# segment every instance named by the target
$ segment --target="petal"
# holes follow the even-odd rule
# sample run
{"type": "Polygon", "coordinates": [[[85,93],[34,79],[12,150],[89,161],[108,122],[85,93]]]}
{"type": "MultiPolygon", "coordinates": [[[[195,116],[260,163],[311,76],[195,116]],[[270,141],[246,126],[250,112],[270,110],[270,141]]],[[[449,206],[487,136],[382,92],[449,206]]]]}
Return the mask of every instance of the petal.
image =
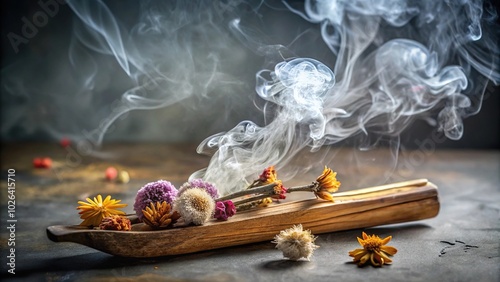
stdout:
{"type": "Polygon", "coordinates": [[[363,249],[356,249],[354,250],[349,252],[349,256],[353,256],[353,257],[361,253],[363,253],[366,251],[363,249]]]}
{"type": "Polygon", "coordinates": [[[106,205],[115,200],[111,200],[111,196],[109,195],[107,195],[105,199],[102,201],[103,205],[106,205]]]}
{"type": "Polygon", "coordinates": [[[376,252],[384,261],[385,264],[389,264],[393,262],[392,261],[384,252],[376,252]]]}
{"type": "Polygon", "coordinates": [[[386,253],[390,254],[388,255],[393,255],[397,253],[397,249],[391,246],[382,246],[381,249],[383,251],[386,253]]]}
{"type": "Polygon", "coordinates": [[[125,215],[125,212],[118,210],[110,210],[106,211],[106,213],[111,214],[121,215],[125,215]]]}
{"type": "Polygon", "coordinates": [[[392,236],[389,236],[385,238],[382,240],[382,245],[386,245],[392,238],[392,236]]]}
{"type": "Polygon", "coordinates": [[[383,260],[381,263],[379,262],[380,256],[379,256],[374,253],[373,252],[370,256],[370,260],[372,264],[372,265],[376,266],[380,266],[383,264],[383,260]]]}
{"type": "Polygon", "coordinates": [[[97,195],[97,200],[94,196],[94,200],[99,204],[102,204],[103,200],[102,202],[102,197],[99,193],[99,195],[97,195]]]}
{"type": "Polygon", "coordinates": [[[368,235],[364,232],[362,232],[362,236],[364,240],[368,239],[368,235]]]}
{"type": "Polygon", "coordinates": [[[365,244],[364,240],[358,237],[357,238],[358,242],[363,248],[365,244]]]}
{"type": "Polygon", "coordinates": [[[315,195],[320,198],[324,200],[331,201],[333,202],[334,200],[331,194],[325,191],[318,191],[320,192],[315,192],[315,195]]]}
{"type": "Polygon", "coordinates": [[[127,204],[117,204],[113,205],[107,205],[106,207],[109,209],[113,209],[122,208],[127,206],[127,204]]]}
{"type": "Polygon", "coordinates": [[[362,257],[368,253],[367,251],[363,249],[362,251],[358,253],[354,256],[353,255],[354,261],[359,261],[362,257]]]}
{"type": "Polygon", "coordinates": [[[371,257],[370,254],[371,253],[367,253],[362,257],[360,258],[359,263],[358,265],[360,266],[365,264],[370,257],[371,257]]]}
{"type": "MultiPolygon", "coordinates": [[[[97,205],[97,203],[90,198],[88,198],[87,196],[86,201],[93,205],[97,205]]],[[[95,200],[95,197],[94,198],[95,200]]]]}

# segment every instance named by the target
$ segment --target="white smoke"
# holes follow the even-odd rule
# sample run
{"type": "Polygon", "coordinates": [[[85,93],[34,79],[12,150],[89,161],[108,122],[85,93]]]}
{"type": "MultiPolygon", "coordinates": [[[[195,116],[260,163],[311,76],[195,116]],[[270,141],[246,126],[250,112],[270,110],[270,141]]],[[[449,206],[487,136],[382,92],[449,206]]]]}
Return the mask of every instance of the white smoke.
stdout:
{"type": "Polygon", "coordinates": [[[298,172],[331,163],[330,155],[301,159],[299,165],[290,166],[294,157],[301,151],[315,152],[324,146],[351,142],[364,151],[381,144],[389,147],[387,159],[396,162],[400,134],[417,119],[424,119],[437,127],[450,139],[459,139],[463,133],[463,119],[479,112],[485,87],[484,78],[500,83],[497,15],[492,6],[480,0],[437,1],[381,0],[231,1],[89,1],[73,0],[67,2],[73,13],[72,36],[48,39],[56,47],[45,57],[29,57],[3,69],[2,74],[2,114],[9,121],[2,124],[2,138],[17,130],[29,135],[39,132],[55,137],[86,138],[98,147],[108,135],[116,139],[192,141],[232,126],[243,118],[234,128],[205,139],[198,148],[198,152],[212,156],[208,168],[194,173],[191,177],[202,177],[217,184],[223,194],[239,189],[269,165],[276,165],[284,181],[298,172]],[[254,84],[248,72],[257,73],[255,92],[247,86],[254,84]],[[135,110],[162,109],[163,111],[135,112],[135,110]]]}
{"type": "MultiPolygon", "coordinates": [[[[482,1],[429,1],[415,2],[396,0],[382,1],[306,1],[303,9],[297,9],[284,2],[287,7],[307,20],[319,24],[324,42],[334,54],[334,71],[313,59],[297,58],[278,63],[273,71],[258,72],[256,91],[268,104],[275,112],[273,120],[261,128],[250,122],[245,122],[225,133],[218,134],[205,140],[198,148],[198,152],[215,152],[207,169],[196,173],[191,177],[203,177],[218,184],[226,193],[244,187],[246,178],[257,175],[264,166],[276,164],[280,168],[286,166],[293,156],[307,146],[314,150],[323,145],[331,145],[355,136],[364,139],[362,150],[370,147],[382,138],[389,138],[393,155],[397,155],[400,133],[417,118],[424,118],[437,125],[449,139],[460,139],[463,133],[462,119],[481,108],[482,87],[470,87],[472,71],[487,77],[496,83],[500,81],[497,62],[499,53],[494,34],[484,34],[481,27],[494,17],[493,10],[484,11],[482,1]],[[477,101],[472,110],[471,98],[477,101]]],[[[251,36],[246,27],[232,29],[244,34],[238,37],[248,40],[251,36]]],[[[248,44],[254,46],[255,39],[248,44]]],[[[306,163],[305,168],[313,164],[306,163]]],[[[324,165],[318,162],[315,166],[324,165]]]]}

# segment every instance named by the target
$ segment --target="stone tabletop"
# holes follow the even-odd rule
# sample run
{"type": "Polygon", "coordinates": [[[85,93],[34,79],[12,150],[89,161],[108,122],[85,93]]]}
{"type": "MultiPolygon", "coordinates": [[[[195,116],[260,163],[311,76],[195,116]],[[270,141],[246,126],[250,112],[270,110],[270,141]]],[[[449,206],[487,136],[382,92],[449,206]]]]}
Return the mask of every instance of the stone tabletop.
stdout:
{"type": "MultiPolygon", "coordinates": [[[[167,179],[179,187],[193,171],[200,169],[208,164],[208,157],[196,155],[194,145],[136,144],[108,144],[98,153],[75,149],[71,146],[63,148],[55,144],[22,144],[3,144],[1,159],[1,230],[2,281],[6,278],[13,281],[257,281],[438,281],[500,281],[500,151],[467,151],[463,150],[408,152],[401,155],[392,180],[427,178],[438,186],[441,209],[437,218],[401,224],[323,234],[318,235],[316,242],[319,246],[310,261],[291,261],[283,259],[282,254],[269,242],[258,243],[183,255],[156,258],[136,259],[115,257],[75,243],[54,243],[46,237],[47,226],[80,224],[76,201],[98,194],[110,194],[130,205],[124,211],[133,213],[132,204],[137,190],[145,183],[159,179],[167,179]],[[393,235],[390,245],[398,249],[393,265],[376,268],[369,266],[360,268],[351,262],[348,252],[359,247],[356,238],[362,231],[382,237],[393,235]],[[8,219],[8,169],[15,169],[15,237],[12,241],[8,219]],[[104,180],[104,171],[109,165],[129,172],[131,181],[125,185],[104,180]],[[52,157],[52,169],[34,169],[32,163],[33,157],[52,157]],[[15,274],[7,273],[10,253],[9,243],[15,241],[15,274]]],[[[328,164],[338,171],[343,184],[341,190],[366,187],[368,183],[379,184],[386,180],[382,175],[383,168],[376,165],[366,167],[362,170],[351,168],[349,149],[335,154],[335,165],[328,164]]],[[[311,175],[302,175],[290,180],[291,184],[300,183],[318,173],[312,170],[311,175]]]]}

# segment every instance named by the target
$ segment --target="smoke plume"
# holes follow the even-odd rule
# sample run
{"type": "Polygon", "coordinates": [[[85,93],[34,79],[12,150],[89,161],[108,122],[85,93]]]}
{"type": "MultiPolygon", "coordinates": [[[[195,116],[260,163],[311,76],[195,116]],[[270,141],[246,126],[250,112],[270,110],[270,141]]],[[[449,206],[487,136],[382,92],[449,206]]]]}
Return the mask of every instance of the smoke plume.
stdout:
{"type": "Polygon", "coordinates": [[[389,148],[386,158],[394,163],[397,159],[400,134],[419,118],[425,120],[455,141],[462,137],[463,119],[480,111],[487,80],[500,83],[497,15],[490,3],[481,0],[441,1],[379,0],[233,1],[88,1],[68,0],[72,15],[71,35],[52,40],[58,48],[43,58],[33,55],[2,69],[2,90],[9,102],[2,105],[2,115],[10,121],[2,125],[2,138],[14,134],[28,135],[40,132],[56,138],[64,136],[88,140],[97,147],[106,139],[161,140],[172,142],[198,140],[216,132],[233,128],[206,138],[198,147],[198,152],[212,156],[208,167],[192,174],[190,178],[203,178],[216,184],[223,194],[242,188],[268,165],[276,165],[283,179],[293,177],[297,173],[333,162],[330,155],[303,160],[299,165],[290,165],[293,158],[301,151],[315,152],[327,145],[353,144],[363,152],[382,144],[389,148]]]}

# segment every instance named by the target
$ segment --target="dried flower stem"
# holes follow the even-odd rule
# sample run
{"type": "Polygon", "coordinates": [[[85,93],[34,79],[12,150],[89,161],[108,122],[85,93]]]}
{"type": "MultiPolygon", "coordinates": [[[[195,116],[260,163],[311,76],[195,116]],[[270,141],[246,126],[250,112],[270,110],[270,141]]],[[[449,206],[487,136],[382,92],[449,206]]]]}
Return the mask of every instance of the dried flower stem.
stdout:
{"type": "Polygon", "coordinates": [[[313,192],[318,189],[317,188],[319,184],[319,183],[315,181],[311,184],[300,186],[298,186],[287,188],[287,193],[303,191],[309,192],[313,192]]]}
{"type": "Polygon", "coordinates": [[[235,202],[234,203],[235,206],[239,206],[247,203],[257,201],[266,198],[267,198],[271,195],[267,195],[267,194],[265,195],[260,195],[252,197],[235,202]]]}
{"type": "Polygon", "coordinates": [[[240,204],[236,206],[237,212],[242,211],[254,208],[262,204],[266,198],[262,198],[257,200],[254,200],[254,198],[251,199],[255,201],[253,201],[245,203],[240,204]]]}
{"type": "Polygon", "coordinates": [[[259,194],[266,195],[266,197],[271,196],[269,195],[274,195],[274,187],[278,184],[274,183],[273,183],[253,188],[240,191],[219,198],[214,201],[221,201],[233,199],[234,199],[242,196],[254,194],[259,194]]]}
{"type": "MultiPolygon", "coordinates": [[[[254,194],[260,194],[257,196],[249,198],[239,201],[235,202],[236,207],[246,203],[258,200],[274,195],[274,188],[277,184],[273,183],[262,186],[254,187],[250,186],[247,189],[233,193],[223,197],[216,199],[216,201],[222,201],[226,200],[233,199],[244,196],[254,194]]],[[[315,181],[310,184],[306,185],[287,188],[287,193],[304,191],[307,192],[316,192],[319,183],[315,181]]]]}

